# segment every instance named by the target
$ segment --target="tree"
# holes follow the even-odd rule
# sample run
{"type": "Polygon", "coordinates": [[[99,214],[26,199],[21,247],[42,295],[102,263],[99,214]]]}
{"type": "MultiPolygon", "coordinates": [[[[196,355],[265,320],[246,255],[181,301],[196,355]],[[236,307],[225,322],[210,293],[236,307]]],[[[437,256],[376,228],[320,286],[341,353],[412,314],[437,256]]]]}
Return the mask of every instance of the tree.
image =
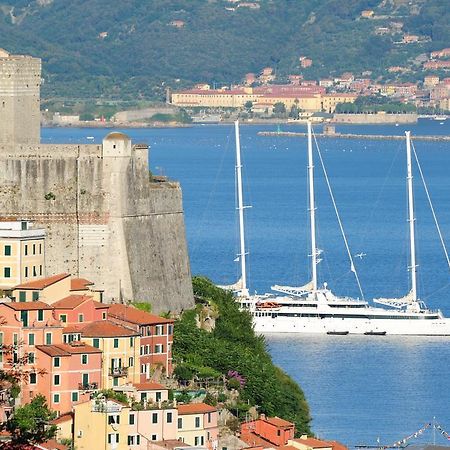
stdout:
{"type": "Polygon", "coordinates": [[[56,425],[50,425],[50,421],[56,418],[56,413],[50,410],[47,405],[45,397],[41,395],[37,395],[29,404],[16,408],[11,417],[3,424],[2,428],[11,433],[11,437],[10,448],[22,448],[27,444],[39,444],[54,438],[56,435],[57,429],[56,425]]]}
{"type": "Polygon", "coordinates": [[[286,109],[285,104],[281,102],[278,102],[274,104],[273,111],[274,115],[275,115],[278,117],[284,117],[286,113],[286,109]]]}
{"type": "Polygon", "coordinates": [[[250,113],[251,111],[253,106],[253,102],[251,101],[247,101],[246,103],[245,101],[244,108],[250,113]]]}

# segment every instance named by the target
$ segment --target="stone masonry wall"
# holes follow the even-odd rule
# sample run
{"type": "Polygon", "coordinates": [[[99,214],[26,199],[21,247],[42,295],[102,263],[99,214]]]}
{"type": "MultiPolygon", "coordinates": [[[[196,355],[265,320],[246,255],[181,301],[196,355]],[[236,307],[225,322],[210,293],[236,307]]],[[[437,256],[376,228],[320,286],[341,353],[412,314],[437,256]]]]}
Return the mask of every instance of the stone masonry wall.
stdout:
{"type": "Polygon", "coordinates": [[[41,145],[0,148],[0,220],[28,219],[47,228],[46,263],[48,274],[66,271],[95,281],[96,287],[105,289],[105,299],[147,301],[152,303],[154,311],[180,310],[192,306],[193,298],[184,226],[181,192],[178,183],[161,183],[149,182],[146,146],[134,146],[130,157],[104,157],[100,145],[41,145]]]}

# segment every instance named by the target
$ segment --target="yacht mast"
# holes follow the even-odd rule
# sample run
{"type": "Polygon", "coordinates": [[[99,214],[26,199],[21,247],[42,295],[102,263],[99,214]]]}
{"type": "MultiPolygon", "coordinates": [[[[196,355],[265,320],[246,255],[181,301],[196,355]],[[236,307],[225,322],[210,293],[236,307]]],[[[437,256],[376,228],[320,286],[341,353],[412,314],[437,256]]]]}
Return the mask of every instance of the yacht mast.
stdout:
{"type": "Polygon", "coordinates": [[[239,294],[244,297],[249,297],[249,292],[247,287],[246,274],[246,259],[245,244],[244,221],[244,208],[243,201],[242,178],[242,166],[241,161],[240,144],[239,123],[237,119],[235,122],[235,132],[236,154],[236,169],[237,179],[238,201],[239,223],[240,245],[240,250],[239,257],[241,265],[241,285],[239,290],[239,294]]]}
{"type": "Polygon", "coordinates": [[[409,225],[410,237],[410,258],[411,280],[411,291],[412,299],[415,303],[417,300],[417,289],[416,270],[417,266],[416,263],[415,240],[415,225],[414,210],[413,187],[412,162],[411,157],[411,152],[410,131],[405,131],[406,139],[407,161],[407,174],[408,196],[409,225]]]}
{"type": "Polygon", "coordinates": [[[312,135],[312,129],[311,122],[309,121],[307,122],[308,134],[308,167],[309,189],[309,202],[310,220],[311,242],[311,253],[312,275],[312,290],[315,291],[317,290],[317,251],[316,244],[315,209],[314,184],[314,171],[313,158],[312,135]]]}

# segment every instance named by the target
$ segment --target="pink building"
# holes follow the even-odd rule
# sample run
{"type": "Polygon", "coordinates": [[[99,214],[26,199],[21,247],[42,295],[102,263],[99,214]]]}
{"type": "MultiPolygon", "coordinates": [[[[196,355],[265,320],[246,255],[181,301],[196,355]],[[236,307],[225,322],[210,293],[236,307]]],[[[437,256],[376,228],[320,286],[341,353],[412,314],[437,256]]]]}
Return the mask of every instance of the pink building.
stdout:
{"type": "Polygon", "coordinates": [[[94,301],[92,297],[87,295],[76,295],[72,294],[64,298],[53,303],[52,306],[55,310],[56,317],[58,317],[63,324],[72,325],[78,323],[87,323],[107,319],[107,313],[109,305],[94,301]]]}
{"type": "Polygon", "coordinates": [[[216,447],[218,439],[218,412],[215,407],[202,403],[191,403],[189,404],[182,404],[178,405],[178,418],[177,422],[178,434],[178,438],[189,445],[198,446],[203,446],[216,447]]]}
{"type": "Polygon", "coordinates": [[[69,344],[37,345],[37,358],[39,365],[39,369],[44,372],[39,375],[35,385],[30,384],[30,388],[34,394],[42,394],[46,396],[49,407],[59,413],[70,412],[75,404],[88,400],[91,393],[101,387],[102,351],[82,342],[73,342],[69,344]]]}
{"type": "Polygon", "coordinates": [[[163,368],[166,374],[170,375],[172,371],[173,320],[160,317],[132,307],[121,304],[111,304],[108,311],[108,316],[109,320],[138,332],[141,336],[140,361],[140,374],[141,382],[145,382],[150,378],[151,370],[159,366],[163,368]]]}

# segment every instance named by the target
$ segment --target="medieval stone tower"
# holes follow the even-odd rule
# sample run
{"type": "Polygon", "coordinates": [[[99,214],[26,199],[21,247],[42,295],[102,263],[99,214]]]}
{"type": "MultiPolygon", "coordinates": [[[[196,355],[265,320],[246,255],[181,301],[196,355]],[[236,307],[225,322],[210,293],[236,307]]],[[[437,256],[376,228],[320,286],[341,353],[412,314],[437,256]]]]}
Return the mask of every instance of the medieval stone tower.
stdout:
{"type": "Polygon", "coordinates": [[[193,296],[184,225],[181,190],[179,183],[166,181],[152,181],[148,174],[148,145],[132,144],[130,138],[122,133],[112,132],[105,137],[102,145],[40,145],[40,130],[39,91],[41,75],[41,64],[39,59],[26,56],[16,56],[0,50],[0,220],[28,219],[47,229],[47,274],[53,274],[65,271],[95,281],[96,287],[105,289],[105,298],[110,301],[142,301],[152,303],[154,311],[174,311],[193,306],[193,296]]]}

